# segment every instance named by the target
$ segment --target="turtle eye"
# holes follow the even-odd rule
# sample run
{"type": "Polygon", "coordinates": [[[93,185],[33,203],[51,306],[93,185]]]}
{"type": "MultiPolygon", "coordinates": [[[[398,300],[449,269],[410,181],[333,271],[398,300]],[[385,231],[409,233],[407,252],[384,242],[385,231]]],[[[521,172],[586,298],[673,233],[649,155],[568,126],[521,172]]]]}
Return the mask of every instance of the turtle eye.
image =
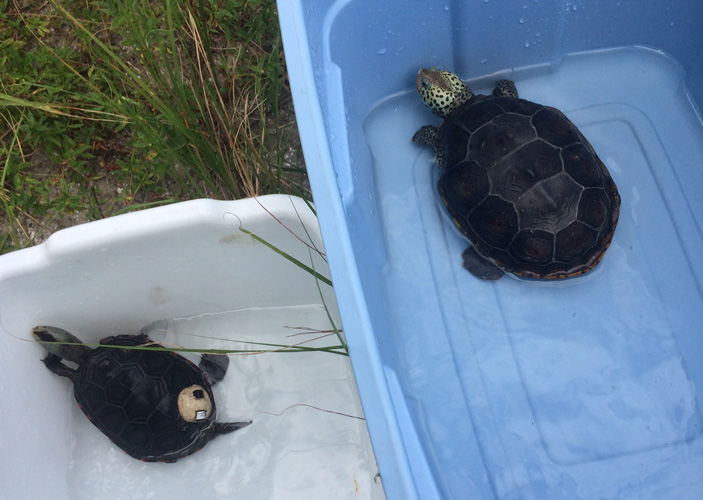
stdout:
{"type": "Polygon", "coordinates": [[[193,391],[193,397],[197,399],[202,399],[204,396],[204,394],[202,390],[197,390],[193,391]]]}

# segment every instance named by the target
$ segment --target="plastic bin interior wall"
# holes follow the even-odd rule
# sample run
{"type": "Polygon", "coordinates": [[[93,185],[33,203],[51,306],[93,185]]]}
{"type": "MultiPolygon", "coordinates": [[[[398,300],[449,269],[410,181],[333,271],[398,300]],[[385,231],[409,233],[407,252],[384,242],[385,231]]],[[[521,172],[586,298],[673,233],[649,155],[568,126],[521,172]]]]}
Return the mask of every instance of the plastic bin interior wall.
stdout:
{"type": "Polygon", "coordinates": [[[703,135],[700,112],[703,94],[703,2],[691,1],[435,1],[279,1],[279,13],[299,128],[353,364],[388,498],[697,498],[703,486],[701,430],[703,343],[701,252],[703,135]],[[459,255],[466,244],[443,214],[435,195],[431,153],[409,142],[415,129],[427,123],[440,123],[422,105],[413,88],[417,68],[431,66],[452,70],[482,94],[500,77],[514,78],[523,98],[559,107],[582,129],[612,172],[623,198],[619,227],[605,260],[591,274],[562,285],[527,284],[505,278],[491,286],[463,273],[459,255]]]}

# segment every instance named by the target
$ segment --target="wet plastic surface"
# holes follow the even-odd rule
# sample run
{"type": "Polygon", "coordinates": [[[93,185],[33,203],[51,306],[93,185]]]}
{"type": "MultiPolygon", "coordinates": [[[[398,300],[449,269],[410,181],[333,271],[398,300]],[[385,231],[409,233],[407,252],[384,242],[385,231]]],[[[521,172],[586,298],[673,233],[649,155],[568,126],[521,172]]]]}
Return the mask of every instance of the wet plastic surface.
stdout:
{"type": "Polygon", "coordinates": [[[703,266],[698,257],[703,251],[703,172],[703,125],[698,105],[703,99],[703,69],[699,44],[703,15],[701,5],[680,1],[662,7],[601,2],[451,2],[444,6],[431,2],[383,4],[357,0],[325,6],[307,0],[292,8],[279,4],[299,127],[357,380],[388,498],[699,498],[703,489],[702,403],[703,371],[703,266]],[[620,220],[612,245],[597,268],[583,277],[552,283],[522,281],[508,277],[491,284],[477,280],[461,267],[461,253],[469,243],[457,232],[436,195],[437,172],[431,152],[409,141],[420,125],[439,123],[424,107],[413,88],[416,70],[433,65],[457,72],[477,92],[488,93],[499,78],[514,78],[522,98],[559,108],[582,130],[610,171],[622,196],[620,220]]]}

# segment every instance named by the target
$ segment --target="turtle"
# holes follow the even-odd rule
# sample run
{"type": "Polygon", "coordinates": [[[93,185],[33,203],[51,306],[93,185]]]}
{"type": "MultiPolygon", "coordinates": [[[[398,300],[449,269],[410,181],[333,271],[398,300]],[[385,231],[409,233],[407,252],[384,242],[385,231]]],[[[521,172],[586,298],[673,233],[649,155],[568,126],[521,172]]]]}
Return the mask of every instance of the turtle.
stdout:
{"type": "Polygon", "coordinates": [[[444,120],[439,127],[428,125],[421,127],[411,139],[415,143],[433,148],[441,174],[438,183],[439,194],[455,224],[471,244],[463,253],[463,266],[480,279],[497,280],[507,272],[519,277],[539,279],[561,279],[582,275],[593,269],[602,259],[612,240],[618,220],[621,200],[615,182],[589,142],[572,122],[558,109],[519,98],[515,83],[510,80],[499,80],[490,95],[476,95],[453,73],[433,67],[418,70],[415,85],[426,106],[437,116],[444,120]]]}
{"type": "Polygon", "coordinates": [[[163,347],[153,342],[144,334],[111,336],[102,339],[99,346],[92,348],[84,344],[75,336],[63,329],[50,326],[38,326],[33,329],[33,336],[49,353],[42,361],[50,371],[73,382],[75,399],[86,417],[119,447],[133,457],[145,462],[174,462],[199,450],[215,437],[238,430],[252,422],[221,423],[216,421],[216,406],[211,386],[223,379],[229,364],[229,358],[223,355],[203,354],[198,366],[175,352],[153,349],[163,347]],[[75,363],[77,368],[70,368],[63,360],[75,363]]]}

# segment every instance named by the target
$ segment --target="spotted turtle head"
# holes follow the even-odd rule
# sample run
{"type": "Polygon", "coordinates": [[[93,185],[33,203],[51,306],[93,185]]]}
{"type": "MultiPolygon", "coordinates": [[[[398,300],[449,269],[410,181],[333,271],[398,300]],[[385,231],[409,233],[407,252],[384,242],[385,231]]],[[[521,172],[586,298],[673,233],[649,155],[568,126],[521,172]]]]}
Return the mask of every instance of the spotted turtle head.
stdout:
{"type": "Polygon", "coordinates": [[[419,69],[416,79],[416,87],[423,101],[430,110],[437,116],[444,119],[454,110],[469,100],[474,96],[473,92],[461,81],[459,77],[448,71],[433,68],[419,69]]]}

